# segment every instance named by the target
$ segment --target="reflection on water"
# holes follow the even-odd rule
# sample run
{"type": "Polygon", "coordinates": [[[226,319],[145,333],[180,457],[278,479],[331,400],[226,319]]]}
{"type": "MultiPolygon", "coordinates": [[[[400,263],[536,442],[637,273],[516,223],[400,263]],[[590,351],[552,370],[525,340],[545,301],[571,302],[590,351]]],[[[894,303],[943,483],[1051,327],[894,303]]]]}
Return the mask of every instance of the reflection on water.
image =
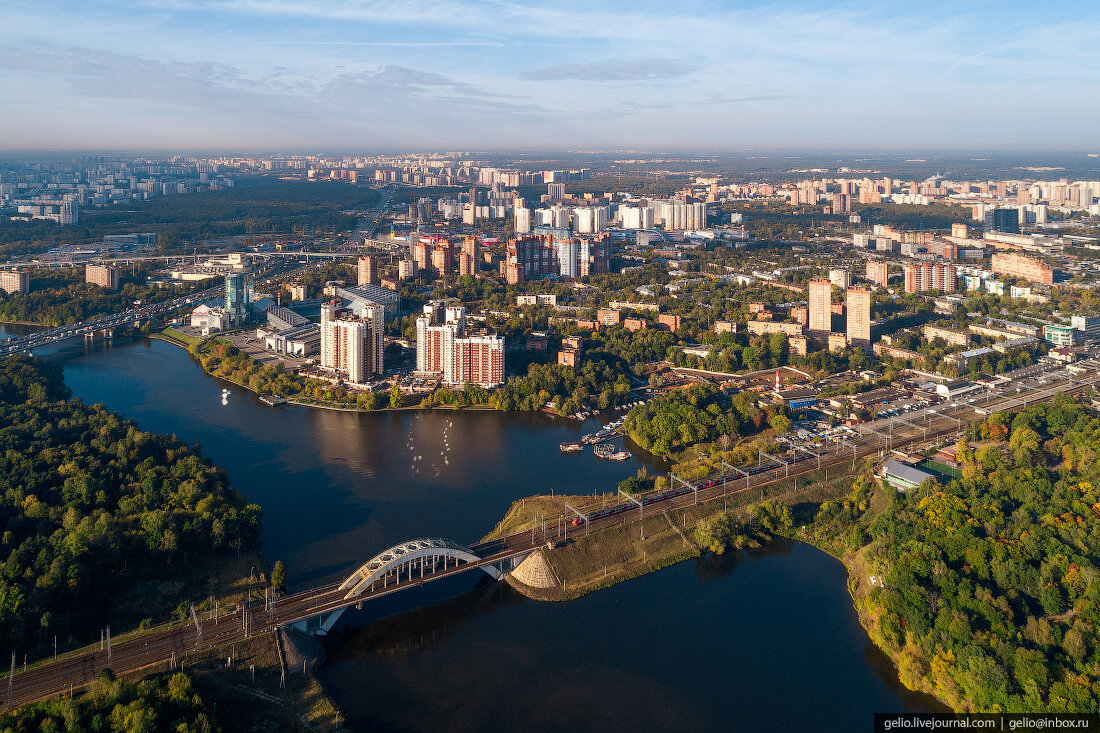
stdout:
{"type": "Polygon", "coordinates": [[[320,675],[342,705],[354,729],[367,731],[500,730],[849,730],[870,728],[874,712],[935,709],[934,701],[899,689],[895,675],[884,677],[865,655],[867,640],[857,622],[844,586],[844,568],[835,560],[804,545],[781,543],[760,553],[736,552],[677,565],[565,604],[532,602],[501,583],[488,584],[438,604],[394,615],[329,638],[330,656],[320,675]]]}
{"type": "Polygon", "coordinates": [[[204,453],[227,470],[233,487],[264,507],[264,544],[268,558],[286,560],[291,586],[300,587],[340,579],[361,562],[390,545],[419,536],[441,536],[470,544],[493,528],[513,500],[535,493],[588,493],[597,488],[608,490],[642,466],[660,472],[660,465],[636,460],[620,463],[600,461],[589,451],[577,456],[562,456],[557,445],[595,427],[538,414],[504,414],[492,411],[462,411],[353,413],[293,407],[270,408],[246,391],[203,375],[184,351],[163,342],[142,340],[113,343],[71,341],[53,349],[75,394],[89,402],[100,402],[151,429],[201,443],[204,453]],[[226,385],[232,394],[224,406],[220,397],[226,385]]]}
{"type": "MultiPolygon", "coordinates": [[[[901,690],[888,660],[871,652],[847,595],[844,569],[836,560],[803,545],[774,542],[758,550],[698,558],[568,603],[536,603],[473,572],[373,601],[345,617],[350,626],[328,638],[330,659],[320,673],[355,730],[753,730],[868,729],[873,712],[933,708],[928,699],[901,690]]],[[[556,446],[594,428],[538,415],[508,415],[492,412],[416,412],[361,414],[266,406],[235,386],[222,406],[222,383],[203,375],[184,352],[163,342],[71,342],[51,350],[76,395],[134,418],[143,428],[202,443],[203,452],[227,470],[233,486],[264,507],[264,550],[271,560],[284,559],[294,587],[339,579],[378,550],[414,536],[442,536],[470,543],[492,528],[512,500],[533,493],[608,489],[643,465],[660,472],[656,464],[599,462],[591,453],[564,457],[556,446]]]]}

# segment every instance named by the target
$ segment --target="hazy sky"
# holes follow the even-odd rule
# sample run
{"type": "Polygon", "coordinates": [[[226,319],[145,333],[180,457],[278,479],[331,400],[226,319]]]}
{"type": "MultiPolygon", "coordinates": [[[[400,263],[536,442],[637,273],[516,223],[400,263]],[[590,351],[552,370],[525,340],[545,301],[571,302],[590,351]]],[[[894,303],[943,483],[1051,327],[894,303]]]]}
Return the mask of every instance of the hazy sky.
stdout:
{"type": "Polygon", "coordinates": [[[4,0],[0,20],[0,148],[280,147],[306,149],[569,147],[573,148],[805,146],[1100,149],[1100,1],[1087,0],[1046,3],[975,0],[971,2],[694,2],[690,0],[528,3],[493,0],[4,0]]]}

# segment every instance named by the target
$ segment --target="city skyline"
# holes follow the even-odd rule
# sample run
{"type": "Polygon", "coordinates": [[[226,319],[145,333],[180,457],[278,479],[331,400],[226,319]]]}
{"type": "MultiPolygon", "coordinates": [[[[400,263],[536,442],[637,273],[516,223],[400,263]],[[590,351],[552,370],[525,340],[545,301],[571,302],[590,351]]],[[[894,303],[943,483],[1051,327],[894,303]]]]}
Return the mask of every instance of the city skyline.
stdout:
{"type": "Polygon", "coordinates": [[[64,3],[45,9],[21,0],[11,5],[0,43],[0,96],[6,111],[0,131],[8,149],[218,148],[451,146],[460,148],[688,146],[824,146],[890,148],[1087,148],[1092,142],[1087,124],[1100,110],[1096,9],[1082,2],[1040,9],[1020,3],[932,4],[917,11],[887,11],[848,4],[633,5],[565,4],[544,8],[515,3],[290,3],[273,0],[152,0],[135,6],[118,2],[64,3]],[[1050,109],[1041,122],[1057,134],[1036,136],[1037,120],[1019,115],[1023,100],[1030,109],[1050,109]]]}

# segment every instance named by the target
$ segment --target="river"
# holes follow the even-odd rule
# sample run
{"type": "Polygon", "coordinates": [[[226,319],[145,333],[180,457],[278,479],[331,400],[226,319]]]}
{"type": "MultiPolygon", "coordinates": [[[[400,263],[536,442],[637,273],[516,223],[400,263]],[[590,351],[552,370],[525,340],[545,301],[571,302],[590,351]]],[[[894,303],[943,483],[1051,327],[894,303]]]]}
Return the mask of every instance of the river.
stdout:
{"type": "MultiPolygon", "coordinates": [[[[391,596],[349,616],[352,625],[327,639],[329,660],[319,673],[356,730],[624,730],[765,730],[869,728],[873,712],[934,709],[934,701],[902,690],[888,661],[872,647],[854,615],[840,562],[804,545],[775,543],[762,551],[696,559],[567,603],[537,603],[474,572],[443,584],[391,596]]],[[[201,373],[185,352],[162,341],[69,342],[40,353],[63,364],[68,386],[87,403],[99,402],[150,429],[201,443],[203,453],[227,470],[233,486],[264,508],[264,552],[270,560],[284,559],[294,590],[342,578],[359,563],[393,543],[419,536],[439,536],[470,543],[489,531],[514,499],[538,492],[584,493],[596,487],[608,489],[646,463],[598,461],[589,453],[563,457],[556,446],[594,427],[538,415],[462,412],[343,413],[295,407],[270,408],[236,386],[222,399],[223,384],[201,373]]]]}

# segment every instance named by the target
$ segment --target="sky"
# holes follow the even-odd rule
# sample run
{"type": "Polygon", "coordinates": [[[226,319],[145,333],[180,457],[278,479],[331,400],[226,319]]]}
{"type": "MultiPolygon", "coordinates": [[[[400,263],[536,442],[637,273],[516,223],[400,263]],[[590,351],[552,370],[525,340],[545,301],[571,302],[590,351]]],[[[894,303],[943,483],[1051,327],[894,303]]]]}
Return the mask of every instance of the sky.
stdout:
{"type": "Polygon", "coordinates": [[[610,3],[566,0],[542,3],[486,0],[4,0],[0,21],[0,149],[447,150],[565,149],[642,150],[781,148],[910,149],[1100,150],[1100,1],[1070,0],[1051,4],[1006,0],[964,2],[765,2],[669,0],[610,3]]]}

